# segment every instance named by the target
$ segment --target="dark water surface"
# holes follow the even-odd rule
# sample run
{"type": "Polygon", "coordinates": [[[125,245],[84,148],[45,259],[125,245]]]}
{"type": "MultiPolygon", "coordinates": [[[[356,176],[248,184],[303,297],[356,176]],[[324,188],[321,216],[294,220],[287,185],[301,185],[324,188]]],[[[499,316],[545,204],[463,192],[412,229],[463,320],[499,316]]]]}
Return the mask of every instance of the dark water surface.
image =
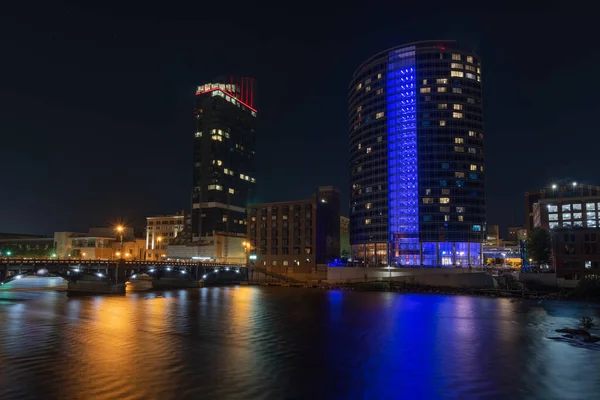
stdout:
{"type": "Polygon", "coordinates": [[[91,297],[69,298],[61,292],[0,292],[0,399],[15,399],[329,399],[600,399],[600,346],[583,346],[554,339],[556,327],[576,327],[580,316],[592,316],[600,323],[599,307],[582,303],[532,302],[517,303],[510,300],[456,296],[330,291],[311,289],[251,287],[228,287],[127,294],[122,297],[91,297]]]}

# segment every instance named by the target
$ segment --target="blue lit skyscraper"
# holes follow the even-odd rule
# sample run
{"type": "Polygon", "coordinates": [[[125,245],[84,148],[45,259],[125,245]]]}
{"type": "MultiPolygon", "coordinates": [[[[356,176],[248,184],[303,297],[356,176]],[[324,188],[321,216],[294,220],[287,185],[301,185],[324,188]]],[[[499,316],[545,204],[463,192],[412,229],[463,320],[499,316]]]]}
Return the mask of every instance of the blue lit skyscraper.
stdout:
{"type": "Polygon", "coordinates": [[[427,41],[397,47],[378,54],[362,64],[354,74],[349,90],[351,194],[350,227],[352,258],[370,265],[391,264],[435,266],[480,265],[485,227],[485,202],[481,76],[480,58],[471,51],[464,50],[454,41],[427,41]]]}

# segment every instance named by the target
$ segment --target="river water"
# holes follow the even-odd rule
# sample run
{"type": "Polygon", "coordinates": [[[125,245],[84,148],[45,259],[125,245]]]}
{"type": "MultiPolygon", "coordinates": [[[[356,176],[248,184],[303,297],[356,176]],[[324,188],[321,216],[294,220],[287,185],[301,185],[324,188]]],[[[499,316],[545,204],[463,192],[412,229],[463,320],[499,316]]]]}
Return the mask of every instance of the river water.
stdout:
{"type": "Polygon", "coordinates": [[[592,316],[600,323],[600,308],[584,303],[538,301],[514,302],[504,299],[458,296],[335,291],[312,289],[243,286],[157,292],[137,292],[118,297],[104,296],[68,298],[65,293],[54,291],[0,291],[0,399],[423,399],[600,399],[600,346],[555,339],[555,328],[576,327],[581,316],[592,316]]]}

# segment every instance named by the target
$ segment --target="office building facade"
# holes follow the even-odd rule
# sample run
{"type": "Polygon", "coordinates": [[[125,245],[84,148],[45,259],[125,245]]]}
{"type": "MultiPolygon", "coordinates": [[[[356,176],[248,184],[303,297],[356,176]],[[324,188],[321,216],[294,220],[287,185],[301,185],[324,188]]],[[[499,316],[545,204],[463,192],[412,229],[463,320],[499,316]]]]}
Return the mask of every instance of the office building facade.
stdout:
{"type": "Polygon", "coordinates": [[[256,181],[255,154],[255,143],[257,110],[253,108],[255,83],[251,78],[232,77],[199,86],[196,95],[196,125],[194,152],[192,207],[192,238],[194,242],[208,240],[217,233],[246,235],[246,210],[256,181]]]}
{"type": "Polygon", "coordinates": [[[393,264],[435,266],[478,265],[482,263],[482,244],[486,238],[481,61],[474,52],[461,48],[455,41],[427,41],[396,47],[378,54],[364,62],[355,72],[349,88],[349,120],[351,185],[350,230],[352,258],[367,265],[393,264]]]}
{"type": "Polygon", "coordinates": [[[184,228],[184,213],[182,212],[179,214],[155,216],[146,218],[146,242],[145,246],[146,250],[146,257],[148,260],[165,258],[167,254],[167,246],[177,239],[179,234],[184,228]]]}
{"type": "Polygon", "coordinates": [[[249,252],[256,255],[255,265],[280,274],[308,274],[316,271],[318,265],[323,265],[332,260],[339,257],[340,247],[340,194],[338,190],[332,187],[320,187],[317,194],[308,199],[295,201],[257,204],[250,206],[248,216],[248,228],[249,252]]]}

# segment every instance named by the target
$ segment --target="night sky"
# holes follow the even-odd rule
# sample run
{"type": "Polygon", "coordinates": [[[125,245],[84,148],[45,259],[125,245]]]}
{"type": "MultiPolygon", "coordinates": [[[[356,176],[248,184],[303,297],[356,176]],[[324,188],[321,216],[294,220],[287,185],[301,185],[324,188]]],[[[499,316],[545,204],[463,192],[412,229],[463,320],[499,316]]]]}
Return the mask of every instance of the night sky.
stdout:
{"type": "Polygon", "coordinates": [[[460,2],[416,2],[400,7],[401,2],[346,2],[344,9],[335,9],[322,2],[278,3],[280,8],[253,8],[253,2],[110,2],[32,2],[3,9],[0,18],[0,118],[2,174],[0,204],[0,232],[47,234],[62,230],[82,231],[123,218],[131,225],[143,226],[145,217],[190,208],[195,87],[223,74],[254,76],[258,81],[258,200],[277,201],[308,197],[321,184],[341,187],[345,214],[348,210],[347,91],[352,74],[362,61],[381,50],[407,42],[432,39],[455,39],[475,49],[483,59],[483,72],[488,224],[524,224],[524,192],[563,177],[591,184],[600,184],[598,173],[600,86],[597,20],[590,10],[573,11],[544,2],[544,9],[528,8],[527,1],[506,9],[459,8],[460,2]]]}

